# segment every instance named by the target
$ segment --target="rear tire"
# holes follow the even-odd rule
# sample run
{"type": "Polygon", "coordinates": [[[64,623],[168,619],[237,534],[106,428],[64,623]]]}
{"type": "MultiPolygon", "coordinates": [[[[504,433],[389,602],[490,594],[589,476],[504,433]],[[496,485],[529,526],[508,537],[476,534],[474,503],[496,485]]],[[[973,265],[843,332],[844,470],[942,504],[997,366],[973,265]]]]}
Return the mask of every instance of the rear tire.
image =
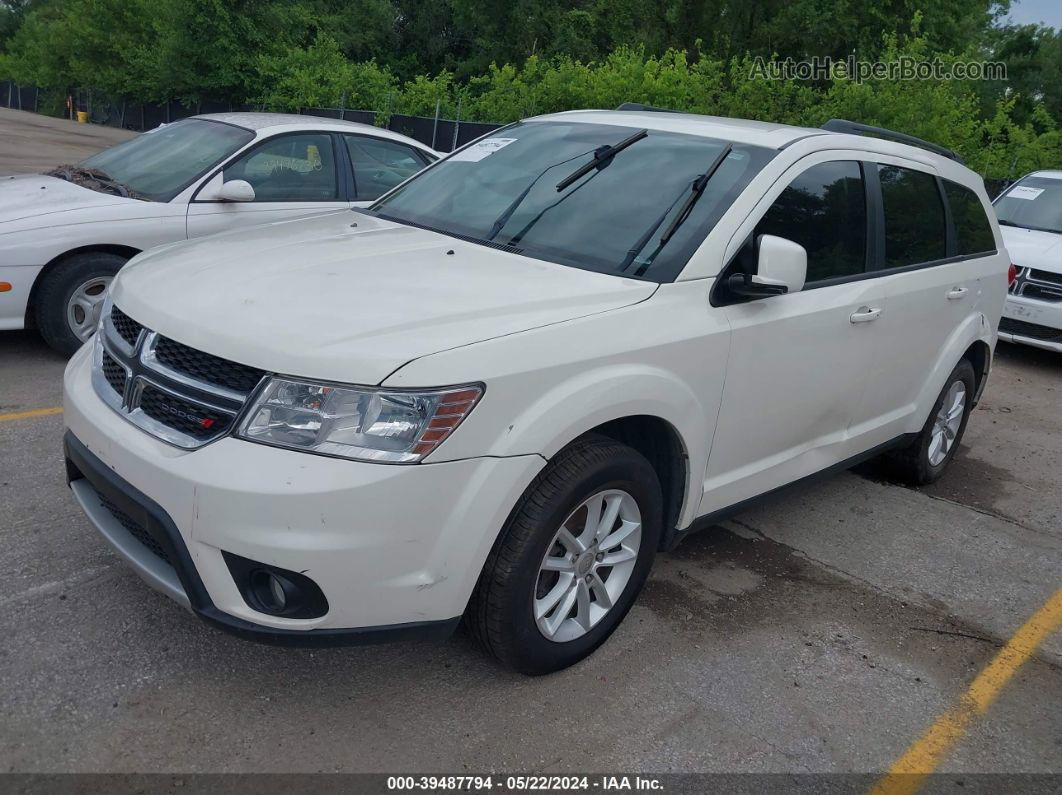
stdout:
{"type": "Polygon", "coordinates": [[[486,562],[464,617],[470,632],[485,649],[509,667],[526,674],[539,675],[563,669],[587,657],[609,637],[628,612],[649,574],[662,528],[662,495],[657,475],[648,461],[638,452],[607,437],[587,436],[569,445],[554,457],[521,497],[486,562]],[[545,609],[555,594],[561,594],[551,609],[545,609]]]}
{"type": "Polygon", "coordinates": [[[886,455],[884,461],[887,474],[894,479],[910,485],[926,485],[939,479],[955,455],[964,434],[971,410],[975,393],[975,376],[973,367],[967,359],[962,359],[947,380],[923,428],[913,442],[905,448],[886,455]]]}
{"type": "Polygon", "coordinates": [[[38,329],[50,347],[69,357],[91,337],[110,283],[128,258],[116,254],[100,252],[88,252],[73,256],[54,267],[42,279],[35,298],[35,318],[38,329]]]}

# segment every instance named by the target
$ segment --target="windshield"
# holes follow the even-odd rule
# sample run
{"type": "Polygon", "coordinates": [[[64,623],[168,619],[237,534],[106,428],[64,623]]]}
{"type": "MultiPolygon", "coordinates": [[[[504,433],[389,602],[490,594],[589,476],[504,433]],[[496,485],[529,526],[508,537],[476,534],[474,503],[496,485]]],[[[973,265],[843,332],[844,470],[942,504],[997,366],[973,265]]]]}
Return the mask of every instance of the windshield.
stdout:
{"type": "Polygon", "coordinates": [[[1057,233],[1062,233],[1062,179],[1030,176],[1021,180],[999,197],[994,204],[998,219],[1001,224],[1057,233]]]}
{"type": "Polygon", "coordinates": [[[649,130],[642,136],[636,128],[569,121],[530,121],[506,127],[427,169],[368,210],[382,217],[522,253],[527,256],[586,269],[661,282],[674,280],[700,243],[743,188],[775,153],[771,150],[689,135],[649,130]]]}
{"type": "Polygon", "coordinates": [[[255,136],[251,131],[232,125],[199,119],[186,119],[153,130],[91,156],[77,164],[82,168],[102,172],[112,180],[123,185],[138,197],[158,201],[169,201],[205,172],[252,140],[255,136]]]}

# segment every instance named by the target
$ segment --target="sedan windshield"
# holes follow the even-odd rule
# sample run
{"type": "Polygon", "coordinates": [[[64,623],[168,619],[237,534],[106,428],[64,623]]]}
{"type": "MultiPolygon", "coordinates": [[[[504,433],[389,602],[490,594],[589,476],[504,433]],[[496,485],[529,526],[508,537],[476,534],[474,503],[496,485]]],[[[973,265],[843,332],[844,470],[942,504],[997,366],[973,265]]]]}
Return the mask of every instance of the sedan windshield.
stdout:
{"type": "Polygon", "coordinates": [[[509,126],[469,146],[419,174],[368,210],[386,219],[422,227],[540,259],[586,269],[661,282],[674,281],[694,251],[744,187],[775,153],[771,150],[692,135],[573,121],[530,121],[509,126]]]}
{"type": "Polygon", "coordinates": [[[1030,176],[1023,179],[1007,190],[994,204],[999,222],[1005,226],[1014,226],[1043,231],[1062,233],[1062,179],[1030,176]]]}
{"type": "MultiPolygon", "coordinates": [[[[77,165],[81,168],[123,186],[136,197],[159,201],[169,201],[205,172],[252,140],[255,136],[251,131],[233,125],[200,119],[186,119],[155,129],[89,157],[77,165]]],[[[68,169],[76,178],[79,169],[68,169]]]]}

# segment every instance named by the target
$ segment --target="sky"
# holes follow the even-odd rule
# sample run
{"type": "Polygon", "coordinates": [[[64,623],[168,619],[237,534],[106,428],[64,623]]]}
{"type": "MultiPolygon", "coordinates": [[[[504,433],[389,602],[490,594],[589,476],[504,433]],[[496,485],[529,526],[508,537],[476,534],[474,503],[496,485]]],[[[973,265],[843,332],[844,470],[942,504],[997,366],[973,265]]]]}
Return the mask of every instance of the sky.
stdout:
{"type": "Polygon", "coordinates": [[[1016,24],[1027,24],[1042,23],[1062,30],[1062,0],[1013,0],[1009,15],[1010,20],[1016,24]]]}

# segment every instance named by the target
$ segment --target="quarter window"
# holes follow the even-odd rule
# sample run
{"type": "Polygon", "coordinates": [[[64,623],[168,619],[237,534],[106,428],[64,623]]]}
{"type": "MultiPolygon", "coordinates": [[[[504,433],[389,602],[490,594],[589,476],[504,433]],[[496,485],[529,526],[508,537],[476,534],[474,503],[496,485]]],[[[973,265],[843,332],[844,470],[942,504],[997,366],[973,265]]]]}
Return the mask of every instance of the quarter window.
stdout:
{"type": "Polygon", "coordinates": [[[878,169],[884,212],[885,268],[900,267],[924,263],[946,258],[945,216],[936,178],[928,173],[889,165],[879,165],[878,169]]]}
{"type": "Polygon", "coordinates": [[[864,187],[860,163],[853,161],[834,161],[813,166],[796,178],[780,195],[757,226],[755,236],[767,234],[788,239],[802,245],[807,251],[807,283],[864,273],[866,260],[866,211],[864,187]]]}
{"type": "Polygon", "coordinates": [[[224,181],[245,180],[255,189],[255,202],[297,202],[334,201],[338,198],[336,172],[331,136],[324,134],[293,134],[280,136],[259,146],[224,169],[224,181]]]}
{"type": "Polygon", "coordinates": [[[958,255],[969,255],[994,251],[996,247],[992,230],[982,203],[975,192],[957,183],[947,180],[943,180],[946,195],[948,200],[955,229],[958,255]]]}

